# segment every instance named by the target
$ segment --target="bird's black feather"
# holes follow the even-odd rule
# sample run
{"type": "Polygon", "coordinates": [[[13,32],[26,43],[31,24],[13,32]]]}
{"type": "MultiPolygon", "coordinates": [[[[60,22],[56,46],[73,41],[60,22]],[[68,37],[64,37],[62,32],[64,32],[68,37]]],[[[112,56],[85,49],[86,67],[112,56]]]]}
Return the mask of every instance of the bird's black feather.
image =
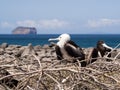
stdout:
{"type": "Polygon", "coordinates": [[[56,51],[57,59],[59,60],[63,59],[62,54],[60,50],[59,46],[56,45],[55,49],[56,51]]]}

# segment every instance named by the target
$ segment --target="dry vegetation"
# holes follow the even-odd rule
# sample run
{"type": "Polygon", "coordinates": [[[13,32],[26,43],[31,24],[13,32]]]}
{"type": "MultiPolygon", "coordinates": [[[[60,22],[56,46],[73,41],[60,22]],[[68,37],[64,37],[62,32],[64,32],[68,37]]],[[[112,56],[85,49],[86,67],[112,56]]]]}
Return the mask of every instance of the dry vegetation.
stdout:
{"type": "MultiPolygon", "coordinates": [[[[11,88],[7,87],[3,82],[0,86],[0,90],[120,90],[120,62],[119,55],[117,59],[109,58],[109,60],[105,58],[100,58],[95,62],[91,64],[90,64],[86,67],[80,67],[80,63],[79,65],[78,62],[74,63],[68,63],[64,60],[60,61],[56,59],[56,57],[54,47],[50,47],[46,45],[41,47],[42,46],[36,46],[32,47],[30,44],[27,46],[12,45],[2,44],[0,48],[0,80],[11,77],[19,81],[17,87],[11,88]],[[4,76],[2,71],[3,71],[6,70],[11,74],[6,76],[4,76]]],[[[92,48],[87,48],[85,49],[86,55],[88,55],[88,54],[92,48]]],[[[119,48],[118,51],[119,53],[119,48]]]]}

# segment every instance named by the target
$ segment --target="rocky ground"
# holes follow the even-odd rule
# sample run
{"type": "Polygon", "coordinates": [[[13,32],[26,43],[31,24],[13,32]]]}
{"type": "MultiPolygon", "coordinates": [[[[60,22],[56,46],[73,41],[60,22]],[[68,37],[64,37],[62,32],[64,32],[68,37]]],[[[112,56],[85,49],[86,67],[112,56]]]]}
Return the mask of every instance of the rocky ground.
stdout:
{"type": "MultiPolygon", "coordinates": [[[[86,67],[80,67],[80,65],[78,62],[74,63],[69,63],[64,60],[61,61],[57,60],[54,47],[55,46],[51,47],[48,45],[41,46],[39,45],[34,47],[30,44],[27,45],[29,46],[13,45],[9,45],[6,43],[4,43],[0,45],[0,90],[120,90],[120,54],[115,60],[114,58],[116,54],[120,52],[120,48],[112,54],[112,58],[98,58],[96,62],[90,64],[86,67]],[[9,86],[8,82],[13,79],[19,82],[18,83],[17,85],[9,86]]],[[[89,54],[93,48],[84,48],[84,51],[86,55],[86,61],[88,58],[89,54]]]]}

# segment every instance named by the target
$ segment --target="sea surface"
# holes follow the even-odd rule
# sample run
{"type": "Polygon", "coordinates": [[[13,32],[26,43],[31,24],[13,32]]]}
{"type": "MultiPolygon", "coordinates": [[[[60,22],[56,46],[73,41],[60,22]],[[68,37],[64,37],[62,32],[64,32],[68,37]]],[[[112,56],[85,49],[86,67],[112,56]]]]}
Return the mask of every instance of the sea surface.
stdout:
{"type": "MultiPolygon", "coordinates": [[[[59,36],[59,34],[45,34],[29,35],[14,35],[10,34],[6,35],[7,34],[1,34],[0,37],[0,44],[5,43],[12,44],[12,45],[14,44],[26,46],[26,44],[27,46],[30,42],[33,46],[40,45],[42,46],[46,44],[50,44],[50,42],[48,42],[48,39],[51,38],[55,38],[59,36]]],[[[100,34],[102,35],[96,34],[71,34],[71,40],[72,40],[78,45],[81,47],[86,48],[91,47],[95,47],[98,40],[103,40],[107,43],[106,44],[114,48],[116,46],[120,43],[120,34],[106,34],[108,35],[104,34],[100,34]]]]}

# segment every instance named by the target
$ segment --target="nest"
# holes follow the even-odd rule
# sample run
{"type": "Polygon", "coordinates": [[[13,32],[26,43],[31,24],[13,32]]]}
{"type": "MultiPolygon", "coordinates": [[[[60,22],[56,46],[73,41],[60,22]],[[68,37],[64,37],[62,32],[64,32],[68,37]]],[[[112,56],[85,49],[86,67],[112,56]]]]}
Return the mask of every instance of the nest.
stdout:
{"type": "MultiPolygon", "coordinates": [[[[32,45],[24,46],[14,45],[10,45],[4,48],[0,48],[0,70],[1,68],[0,75],[0,81],[1,81],[0,86],[0,90],[120,90],[120,59],[118,58],[114,60],[110,58],[109,59],[109,60],[105,58],[97,58],[97,61],[88,65],[86,66],[88,67],[81,67],[79,63],[79,61],[75,63],[67,63],[66,60],[60,60],[62,61],[57,60],[55,53],[54,47],[50,47],[46,45],[41,47],[42,46],[36,46],[32,47],[32,45]],[[7,83],[13,79],[18,81],[17,85],[13,85],[12,89],[9,85],[5,84],[7,83]],[[8,82],[5,82],[1,80],[7,80],[8,82]]],[[[88,48],[84,49],[88,52],[89,50],[88,48]]]]}

